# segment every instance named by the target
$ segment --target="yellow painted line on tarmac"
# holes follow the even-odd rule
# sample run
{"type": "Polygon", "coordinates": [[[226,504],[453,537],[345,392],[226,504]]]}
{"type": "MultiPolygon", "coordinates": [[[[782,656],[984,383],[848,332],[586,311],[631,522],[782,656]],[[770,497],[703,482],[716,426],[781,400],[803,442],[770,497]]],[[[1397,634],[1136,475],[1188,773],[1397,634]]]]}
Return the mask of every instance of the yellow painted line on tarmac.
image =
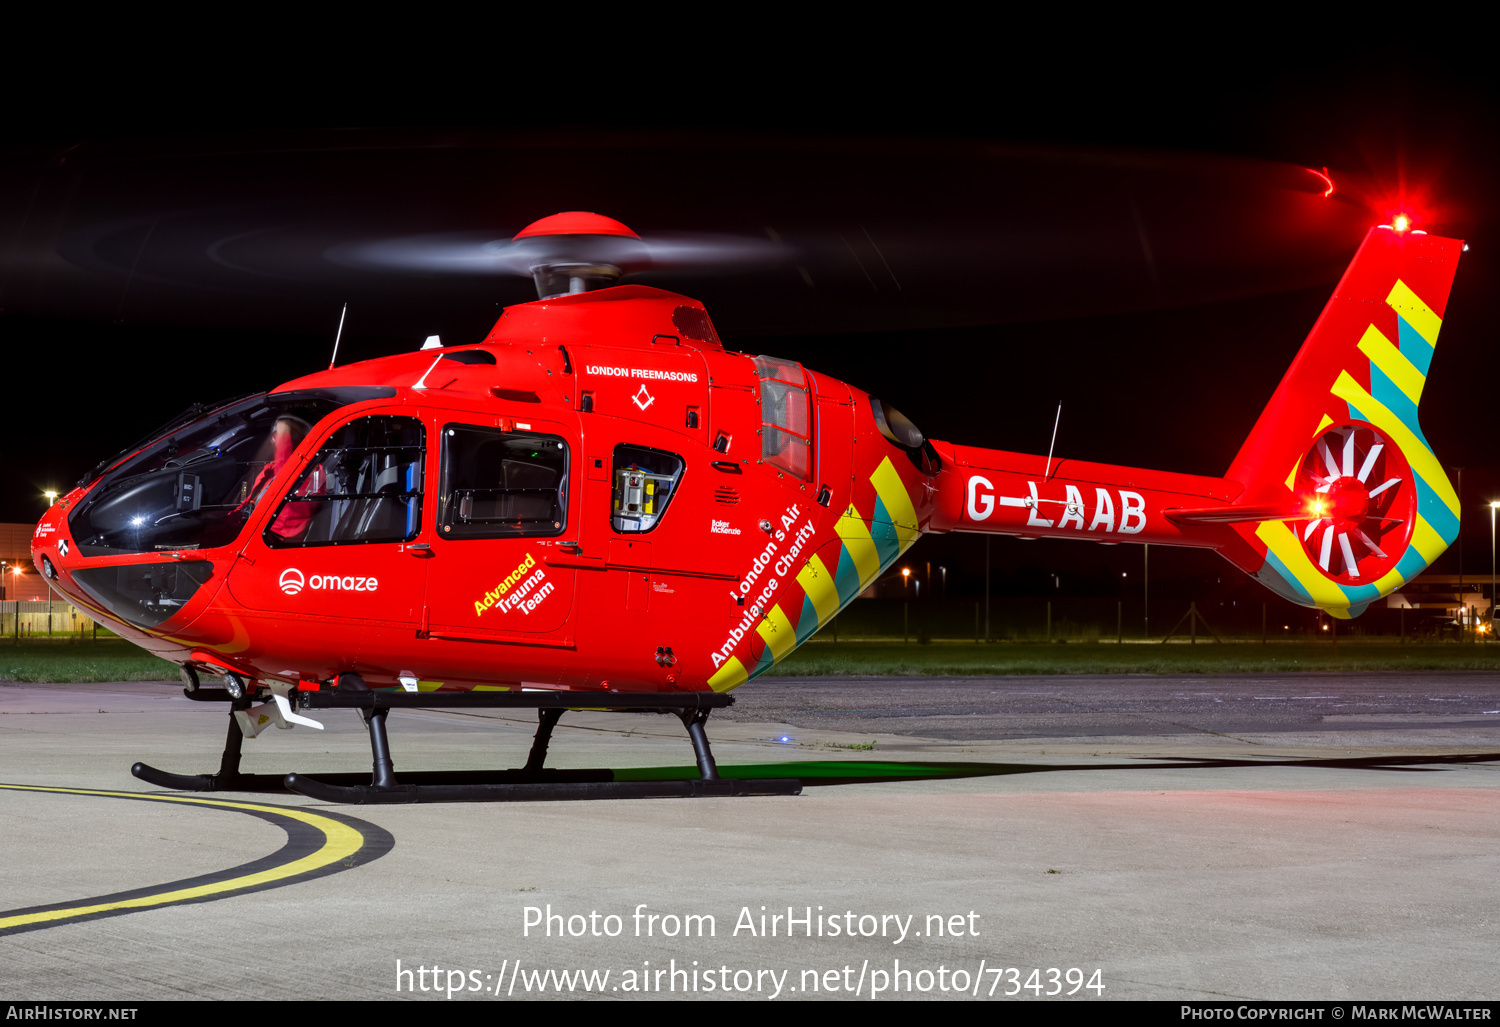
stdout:
{"type": "Polygon", "coordinates": [[[0,934],[75,920],[224,897],[237,893],[290,884],[297,880],[352,868],[386,853],[392,845],[391,836],[380,827],[340,815],[336,817],[299,808],[186,796],[0,783],[0,790],[112,798],[202,806],[250,814],[277,824],[288,832],[288,844],[275,855],[284,855],[286,861],[263,866],[271,857],[237,868],[142,889],[82,900],[76,905],[61,904],[0,912],[0,934]],[[307,832],[308,828],[321,835],[321,842],[307,832]]]}

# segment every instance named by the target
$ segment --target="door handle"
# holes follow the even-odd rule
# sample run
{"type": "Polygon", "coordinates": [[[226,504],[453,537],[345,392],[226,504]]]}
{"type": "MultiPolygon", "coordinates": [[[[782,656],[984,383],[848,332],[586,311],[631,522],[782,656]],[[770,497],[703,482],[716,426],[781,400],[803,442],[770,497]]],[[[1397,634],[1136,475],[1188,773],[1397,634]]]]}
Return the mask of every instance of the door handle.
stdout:
{"type": "Polygon", "coordinates": [[[419,557],[430,557],[432,553],[430,544],[421,543],[415,544],[408,544],[405,548],[408,554],[419,557]]]}

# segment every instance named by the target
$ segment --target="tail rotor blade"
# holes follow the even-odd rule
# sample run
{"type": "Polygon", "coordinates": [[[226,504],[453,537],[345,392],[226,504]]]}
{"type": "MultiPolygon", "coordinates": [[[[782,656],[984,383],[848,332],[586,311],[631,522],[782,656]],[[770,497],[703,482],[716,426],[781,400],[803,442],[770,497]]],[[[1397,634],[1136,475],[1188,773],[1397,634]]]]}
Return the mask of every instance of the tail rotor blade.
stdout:
{"type": "Polygon", "coordinates": [[[1339,533],[1338,537],[1344,561],[1345,571],[1352,577],[1359,577],[1358,566],[1354,558],[1347,533],[1339,533]]]}
{"type": "Polygon", "coordinates": [[[1362,484],[1366,482],[1369,474],[1373,468],[1375,462],[1384,447],[1382,443],[1377,443],[1372,447],[1365,460],[1358,475],[1358,479],[1362,484]]]}
{"type": "Polygon", "coordinates": [[[1355,529],[1360,539],[1370,550],[1374,555],[1382,559],[1386,559],[1386,555],[1370,537],[1361,530],[1355,529]]]}
{"type": "Polygon", "coordinates": [[[1342,475],[1347,476],[1354,476],[1354,464],[1356,432],[1350,431],[1344,441],[1342,475]]]}
{"type": "Polygon", "coordinates": [[[1319,564],[1324,571],[1328,571],[1329,567],[1333,537],[1335,533],[1332,525],[1330,524],[1323,534],[1319,564]]]}
{"type": "Polygon", "coordinates": [[[1369,493],[1369,498],[1372,499],[1388,489],[1400,483],[1402,479],[1398,478],[1393,478],[1388,480],[1378,487],[1369,493]]]}
{"type": "Polygon", "coordinates": [[[1328,447],[1326,438],[1319,440],[1319,448],[1331,478],[1336,478],[1340,476],[1339,467],[1328,447]]]}

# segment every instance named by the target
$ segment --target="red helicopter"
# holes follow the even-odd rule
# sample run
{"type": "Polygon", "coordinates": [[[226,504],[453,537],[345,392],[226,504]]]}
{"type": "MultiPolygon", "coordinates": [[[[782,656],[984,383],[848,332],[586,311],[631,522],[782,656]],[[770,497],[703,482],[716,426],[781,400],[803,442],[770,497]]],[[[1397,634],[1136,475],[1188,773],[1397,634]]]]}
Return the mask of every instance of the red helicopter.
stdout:
{"type": "Polygon", "coordinates": [[[224,761],[216,775],[176,775],[137,763],[136,776],[168,788],[290,790],[351,802],[796,793],[798,781],[721,781],[703,730],[709,712],[732,702],[731,690],[771,668],[833,618],[925,532],[961,531],[1212,548],[1285,599],[1349,619],[1418,574],[1458,536],[1459,502],[1417,422],[1417,408],[1463,243],[1418,231],[1402,218],[1370,230],[1310,335],[1222,479],[983,449],[932,440],[887,402],[789,360],[727,351],[701,302],[657,288],[617,283],[642,260],[638,235],[609,217],[572,211],[535,222],[515,237],[512,256],[534,275],[541,299],[507,308],[481,343],[423,349],[327,370],[181,419],[151,441],[101,466],[51,508],[34,531],[33,560],[55,587],[125,637],[183,668],[189,698],[231,703],[224,761]],[[684,782],[616,782],[611,772],[545,769],[548,738],[562,711],[581,708],[675,712],[689,729],[702,778],[684,782]],[[536,707],[541,722],[525,769],[394,775],[384,721],[390,708],[536,707]],[[240,743],[269,725],[321,727],[310,710],[358,708],[370,727],[372,775],[241,775],[240,743]]]}

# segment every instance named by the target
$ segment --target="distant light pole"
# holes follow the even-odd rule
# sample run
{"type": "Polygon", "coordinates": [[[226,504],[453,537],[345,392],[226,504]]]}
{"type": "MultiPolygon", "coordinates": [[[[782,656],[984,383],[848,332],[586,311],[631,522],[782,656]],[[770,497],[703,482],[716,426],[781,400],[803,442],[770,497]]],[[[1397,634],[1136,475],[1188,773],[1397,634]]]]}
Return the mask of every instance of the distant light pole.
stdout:
{"type": "MultiPolygon", "coordinates": [[[[12,619],[13,637],[18,644],[19,640],[19,599],[13,601],[13,615],[12,619]]],[[[8,567],[10,574],[10,581],[9,590],[18,587],[18,578],[22,571],[20,564],[13,564],[8,567]]]]}
{"type": "Polygon", "coordinates": [[[1460,523],[1458,533],[1458,597],[1460,605],[1459,611],[1460,643],[1464,640],[1463,636],[1466,632],[1465,619],[1465,598],[1463,572],[1464,568],[1463,559],[1463,543],[1461,513],[1463,504],[1462,473],[1465,468],[1454,466],[1457,476],[1457,487],[1456,491],[1460,514],[1460,523]]]}
{"type": "MultiPolygon", "coordinates": [[[[50,578],[47,582],[48,590],[48,634],[50,639],[52,634],[53,624],[53,610],[55,602],[55,597],[50,578]]],[[[43,495],[47,500],[49,508],[52,507],[59,493],[54,490],[44,490],[43,495]]]]}
{"type": "Polygon", "coordinates": [[[991,535],[985,535],[985,624],[984,637],[986,644],[989,640],[990,634],[990,603],[991,589],[990,580],[991,558],[991,535]]]}
{"type": "Polygon", "coordinates": [[[1500,502],[1491,501],[1490,505],[1492,526],[1492,580],[1489,610],[1489,634],[1493,635],[1495,622],[1496,582],[1496,511],[1500,506],[1500,502]]]}

